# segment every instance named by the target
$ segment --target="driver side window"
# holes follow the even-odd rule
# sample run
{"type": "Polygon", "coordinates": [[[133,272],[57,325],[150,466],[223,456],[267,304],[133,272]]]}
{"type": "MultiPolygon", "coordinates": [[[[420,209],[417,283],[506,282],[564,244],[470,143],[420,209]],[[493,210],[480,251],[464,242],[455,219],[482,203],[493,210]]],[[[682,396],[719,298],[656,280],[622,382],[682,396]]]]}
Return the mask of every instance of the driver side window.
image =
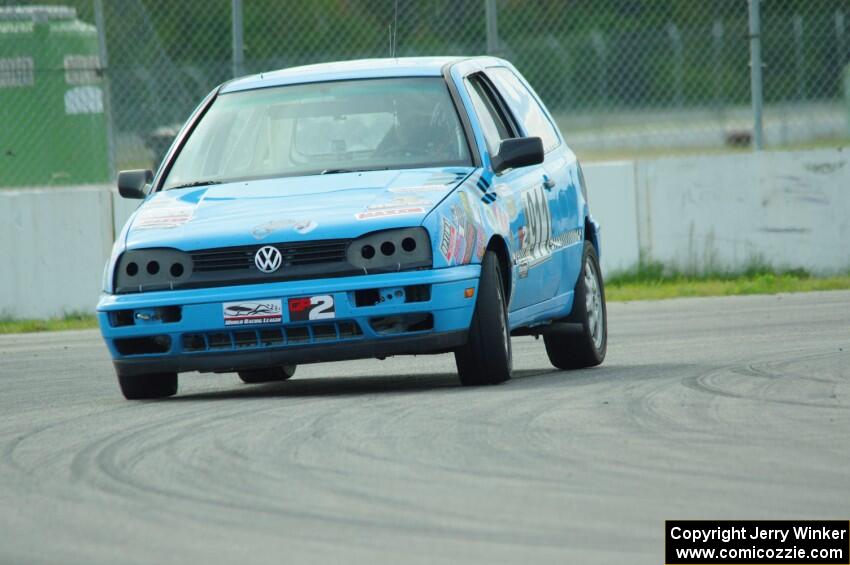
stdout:
{"type": "Polygon", "coordinates": [[[489,87],[480,76],[474,75],[464,80],[467,90],[472,100],[475,111],[481,125],[489,154],[493,156],[498,153],[499,145],[502,140],[514,137],[512,129],[500,110],[489,87]]]}

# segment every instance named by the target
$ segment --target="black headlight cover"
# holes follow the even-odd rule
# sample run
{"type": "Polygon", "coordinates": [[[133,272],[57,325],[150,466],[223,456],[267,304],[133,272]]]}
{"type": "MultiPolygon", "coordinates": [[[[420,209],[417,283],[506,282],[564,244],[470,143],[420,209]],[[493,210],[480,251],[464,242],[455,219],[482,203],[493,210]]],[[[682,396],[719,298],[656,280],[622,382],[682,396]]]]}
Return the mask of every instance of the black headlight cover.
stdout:
{"type": "Polygon", "coordinates": [[[349,263],[365,274],[384,272],[392,272],[432,267],[432,250],[430,238],[426,229],[422,227],[412,227],[377,231],[361,236],[349,244],[346,254],[349,263]]]}
{"type": "Polygon", "coordinates": [[[192,261],[190,255],[175,249],[165,248],[154,248],[125,251],[117,263],[114,275],[115,289],[116,293],[169,289],[190,279],[192,272],[192,261]]]}
{"type": "Polygon", "coordinates": [[[119,294],[162,290],[251,284],[361,274],[374,274],[432,267],[432,246],[427,230],[421,226],[371,232],[347,243],[333,242],[337,247],[328,251],[326,242],[321,249],[331,254],[323,263],[313,260],[308,264],[295,264],[293,247],[314,255],[317,242],[308,248],[305,244],[285,243],[269,244],[281,250],[284,255],[284,264],[277,272],[270,274],[259,272],[254,265],[254,257],[259,245],[186,252],[171,248],[138,249],[125,251],[117,261],[113,275],[114,293],[119,294]],[[220,268],[211,270],[209,261],[197,263],[205,253],[212,253],[220,268]]]}

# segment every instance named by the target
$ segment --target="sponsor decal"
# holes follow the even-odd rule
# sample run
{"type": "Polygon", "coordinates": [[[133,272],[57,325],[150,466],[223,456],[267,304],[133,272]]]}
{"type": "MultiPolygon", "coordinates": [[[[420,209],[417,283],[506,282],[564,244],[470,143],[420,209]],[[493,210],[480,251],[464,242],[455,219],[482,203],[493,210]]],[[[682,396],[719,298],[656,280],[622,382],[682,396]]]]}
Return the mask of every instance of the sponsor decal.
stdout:
{"type": "Polygon", "coordinates": [[[448,185],[457,182],[464,177],[466,173],[435,173],[424,182],[425,185],[448,185]]]}
{"type": "Polygon", "coordinates": [[[258,240],[262,240],[273,232],[288,228],[292,228],[298,233],[303,235],[311,232],[319,225],[313,220],[300,221],[287,219],[269,221],[254,227],[251,232],[254,238],[258,240]]]}
{"type": "Polygon", "coordinates": [[[464,238],[458,229],[458,232],[453,242],[451,254],[452,258],[455,262],[459,262],[462,260],[462,256],[464,248],[464,238]]]}
{"type": "Polygon", "coordinates": [[[477,225],[480,226],[482,223],[481,207],[480,203],[476,201],[470,197],[471,202],[470,204],[472,211],[472,217],[477,225]]]}
{"type": "Polygon", "coordinates": [[[516,199],[514,198],[509,186],[504,184],[500,184],[493,187],[496,194],[500,197],[506,212],[509,218],[509,221],[513,221],[517,218],[519,211],[516,203],[516,199]]]}
{"type": "Polygon", "coordinates": [[[490,204],[496,201],[499,196],[495,190],[491,190],[491,183],[489,179],[482,174],[481,176],[477,178],[475,185],[480,192],[480,201],[486,204],[490,204]]]}
{"type": "Polygon", "coordinates": [[[453,244],[454,240],[457,236],[456,229],[454,225],[445,217],[441,217],[441,231],[439,249],[445,260],[449,264],[451,264],[453,244]]]}
{"type": "Polygon", "coordinates": [[[399,196],[385,202],[377,203],[367,206],[367,210],[383,210],[414,207],[417,206],[431,205],[431,201],[415,196],[399,196]]]}
{"type": "Polygon", "coordinates": [[[288,302],[289,318],[291,322],[296,322],[314,320],[331,319],[335,318],[335,304],[333,295],[316,295],[318,296],[290,298],[288,302]]]}
{"type": "Polygon", "coordinates": [[[474,216],[471,205],[469,195],[464,191],[462,190],[458,192],[458,196],[462,205],[463,209],[467,215],[471,217],[474,216]]]}
{"type": "Polygon", "coordinates": [[[282,321],[282,307],[280,299],[272,300],[233,302],[223,303],[223,307],[224,326],[230,326],[279,323],[282,321]]]}
{"type": "Polygon", "coordinates": [[[575,244],[582,241],[582,231],[579,227],[562,233],[552,239],[550,246],[551,249],[557,249],[575,244]]]}
{"type": "Polygon", "coordinates": [[[509,226],[510,222],[507,215],[500,205],[493,205],[484,207],[485,216],[491,228],[495,231],[501,234],[507,234],[509,230],[509,226]]]}
{"type": "Polygon", "coordinates": [[[403,208],[396,208],[384,210],[371,210],[364,212],[358,213],[354,216],[358,220],[364,220],[402,215],[417,214],[422,214],[426,212],[425,208],[419,207],[405,207],[403,208]]]}
{"type": "Polygon", "coordinates": [[[482,229],[478,229],[477,238],[476,258],[479,262],[482,260],[486,250],[486,237],[484,232],[482,229]]]}
{"type": "Polygon", "coordinates": [[[459,228],[459,232],[462,236],[464,233],[464,227],[467,221],[467,218],[465,212],[458,205],[454,205],[451,207],[452,217],[455,224],[459,228]]]}
{"type": "Polygon", "coordinates": [[[521,261],[518,266],[518,278],[522,279],[527,277],[528,275],[529,266],[527,261],[521,261]]]}
{"type": "Polygon", "coordinates": [[[477,236],[477,231],[474,225],[467,223],[465,234],[465,249],[461,263],[467,265],[470,261],[478,239],[477,236]]]}
{"type": "Polygon", "coordinates": [[[192,219],[195,207],[192,205],[184,204],[172,199],[161,199],[152,201],[143,207],[135,218],[133,225],[133,229],[167,229],[179,227],[192,219]]]}
{"type": "Polygon", "coordinates": [[[390,193],[405,194],[430,193],[440,193],[444,192],[448,189],[448,185],[444,184],[434,184],[432,185],[424,185],[401,187],[392,187],[388,189],[390,193]]]}
{"type": "Polygon", "coordinates": [[[302,235],[309,233],[315,229],[319,225],[315,221],[309,220],[306,222],[302,222],[296,223],[294,227],[295,231],[302,235]]]}
{"type": "Polygon", "coordinates": [[[496,184],[493,189],[500,197],[508,197],[512,192],[509,185],[505,184],[496,184]]]}

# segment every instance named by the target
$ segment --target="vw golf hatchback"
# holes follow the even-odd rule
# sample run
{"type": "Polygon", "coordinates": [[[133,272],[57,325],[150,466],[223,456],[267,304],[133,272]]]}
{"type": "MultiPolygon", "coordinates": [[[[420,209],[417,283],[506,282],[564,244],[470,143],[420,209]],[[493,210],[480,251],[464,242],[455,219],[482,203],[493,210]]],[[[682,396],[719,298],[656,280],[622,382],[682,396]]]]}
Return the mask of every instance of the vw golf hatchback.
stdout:
{"type": "Polygon", "coordinates": [[[590,214],[582,169],[537,94],[510,63],[493,57],[365,60],[300,67],[236,79],[217,88],[201,102],[174,141],[158,171],[123,171],[117,179],[121,196],[143,200],[122,231],[105,270],[98,319],[126,399],[163,397],[176,394],[179,372],[236,372],[248,384],[291,378],[297,364],[409,354],[454,353],[460,380],[465,385],[496,384],[512,377],[511,335],[542,335],[550,362],[563,369],[593,366],[604,361],[607,339],[606,307],[599,261],[599,228],[590,214]]]}

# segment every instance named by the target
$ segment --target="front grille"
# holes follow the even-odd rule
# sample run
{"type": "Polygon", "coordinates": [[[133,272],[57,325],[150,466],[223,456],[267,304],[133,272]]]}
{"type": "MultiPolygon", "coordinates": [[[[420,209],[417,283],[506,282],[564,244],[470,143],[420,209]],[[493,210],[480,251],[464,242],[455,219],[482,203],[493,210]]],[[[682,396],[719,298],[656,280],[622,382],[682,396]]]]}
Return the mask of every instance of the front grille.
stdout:
{"type": "Polygon", "coordinates": [[[253,264],[254,251],[246,249],[240,250],[220,251],[214,250],[197,252],[191,254],[194,271],[199,272],[218,271],[236,269],[249,269],[253,264]]]}
{"type": "MultiPolygon", "coordinates": [[[[336,263],[346,261],[346,250],[349,240],[325,240],[321,241],[273,244],[282,254],[283,262],[281,268],[329,263],[336,263]]],[[[252,245],[238,247],[213,249],[191,252],[194,272],[207,272],[255,269],[254,258],[256,251],[265,245],[252,245]]]]}
{"type": "Polygon", "coordinates": [[[202,333],[187,333],[182,336],[182,347],[184,352],[196,352],[275,348],[353,339],[362,337],[363,333],[356,321],[340,321],[316,323],[305,325],[256,329],[242,329],[231,331],[221,331],[202,333]]]}

